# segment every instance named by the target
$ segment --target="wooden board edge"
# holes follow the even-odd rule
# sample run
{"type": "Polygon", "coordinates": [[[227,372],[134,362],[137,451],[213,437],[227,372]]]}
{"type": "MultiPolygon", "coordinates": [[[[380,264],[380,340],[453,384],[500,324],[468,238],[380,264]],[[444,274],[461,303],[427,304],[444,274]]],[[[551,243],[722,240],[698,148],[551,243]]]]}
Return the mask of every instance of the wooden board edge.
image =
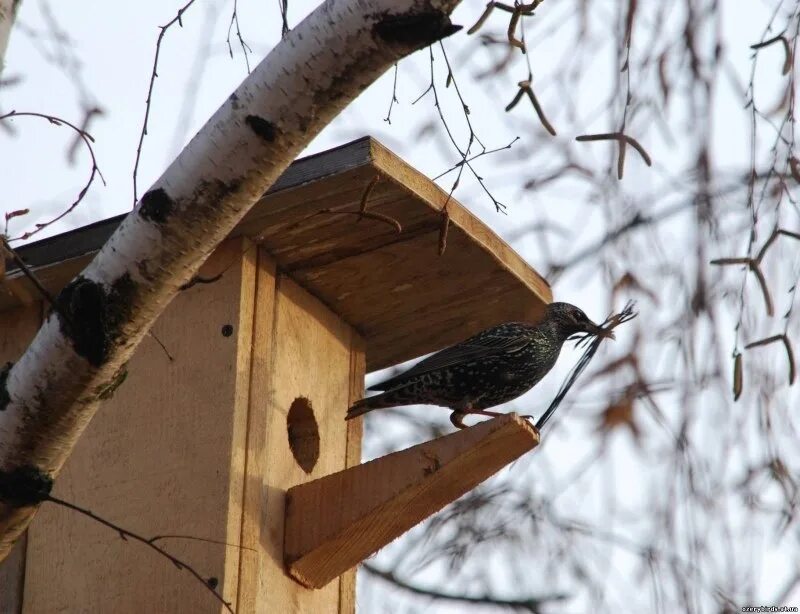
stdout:
{"type": "Polygon", "coordinates": [[[527,286],[538,300],[545,304],[552,302],[552,291],[548,282],[536,271],[510,246],[490,228],[441,188],[419,171],[407,163],[373,138],[371,142],[371,149],[373,164],[380,173],[414,194],[437,212],[441,212],[446,204],[451,224],[457,226],[494,258],[499,265],[511,273],[527,286]]]}
{"type": "MultiPolygon", "coordinates": [[[[232,273],[238,268],[239,282],[239,296],[230,298],[238,301],[238,311],[236,325],[236,348],[233,405],[231,409],[231,418],[233,425],[231,440],[228,500],[227,506],[228,514],[226,533],[226,543],[236,543],[241,539],[246,485],[247,441],[248,437],[250,386],[257,276],[257,254],[255,245],[245,238],[227,240],[221,246],[230,245],[229,249],[234,251],[232,273]]],[[[236,608],[239,591],[240,552],[228,548],[224,561],[224,579],[222,585],[223,597],[236,608]]]]}
{"type": "MultiPolygon", "coordinates": [[[[286,569],[291,577],[307,588],[322,588],[341,574],[340,566],[352,565],[351,570],[361,562],[342,557],[342,545],[362,541],[365,535],[372,535],[359,557],[363,560],[410,529],[468,492],[537,446],[540,441],[538,432],[526,421],[514,413],[488,422],[499,421],[469,449],[421,477],[417,477],[394,496],[371,508],[365,508],[364,513],[352,523],[344,526],[309,552],[299,556],[289,555],[284,548],[286,569]],[[453,492],[440,487],[449,482],[460,484],[453,492]],[[494,454],[501,455],[493,462],[485,462],[494,454]],[[473,467],[472,471],[463,471],[465,465],[473,467]],[[426,499],[426,505],[420,506],[419,499],[426,499]],[[410,510],[410,514],[403,514],[400,510],[410,510]]],[[[421,445],[429,447],[447,446],[451,443],[446,436],[421,445]]],[[[374,463],[394,462],[398,458],[391,454],[369,462],[374,463]]],[[[420,445],[399,452],[404,453],[418,450],[420,445]]],[[[308,487],[311,482],[295,488],[308,487]]]]}
{"type": "MultiPolygon", "coordinates": [[[[365,389],[364,376],[366,372],[366,343],[356,331],[351,328],[351,349],[350,390],[348,405],[363,397],[365,389]]],[[[357,568],[352,568],[341,575],[339,581],[339,614],[355,614],[356,600],[357,568]]],[[[363,432],[363,418],[347,421],[347,433],[345,467],[349,468],[360,464],[363,432]]]]}
{"type": "Polygon", "coordinates": [[[260,480],[265,469],[267,414],[267,404],[264,397],[269,394],[269,374],[263,371],[264,365],[273,365],[274,333],[276,298],[276,264],[266,250],[256,247],[256,287],[250,367],[247,423],[243,500],[241,511],[241,533],[236,542],[241,546],[238,550],[238,586],[236,603],[240,612],[257,612],[258,586],[260,579],[260,555],[258,551],[260,540],[262,505],[262,490],[260,480]]]}

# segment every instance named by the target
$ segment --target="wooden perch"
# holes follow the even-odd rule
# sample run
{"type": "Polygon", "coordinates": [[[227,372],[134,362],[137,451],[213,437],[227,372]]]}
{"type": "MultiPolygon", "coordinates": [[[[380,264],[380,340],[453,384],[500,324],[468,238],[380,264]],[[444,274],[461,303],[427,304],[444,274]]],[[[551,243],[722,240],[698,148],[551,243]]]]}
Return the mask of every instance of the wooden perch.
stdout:
{"type": "Polygon", "coordinates": [[[460,431],[291,488],[287,493],[284,541],[284,560],[289,576],[308,588],[320,588],[347,570],[353,567],[408,530],[466,493],[507,465],[538,445],[539,436],[535,428],[516,414],[508,414],[460,431]]]}

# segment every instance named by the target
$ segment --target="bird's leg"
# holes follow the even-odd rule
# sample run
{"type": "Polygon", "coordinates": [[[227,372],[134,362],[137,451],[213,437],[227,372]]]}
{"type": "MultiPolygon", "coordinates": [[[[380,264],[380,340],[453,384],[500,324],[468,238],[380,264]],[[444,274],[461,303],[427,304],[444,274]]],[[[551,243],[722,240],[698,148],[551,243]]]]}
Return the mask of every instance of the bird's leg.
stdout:
{"type": "Polygon", "coordinates": [[[450,408],[452,412],[450,418],[451,423],[458,428],[461,429],[467,428],[463,421],[464,417],[469,414],[475,413],[472,407],[472,401],[465,399],[462,402],[453,407],[450,408]]]}
{"type": "Polygon", "coordinates": [[[494,418],[504,415],[504,413],[485,410],[472,409],[470,404],[466,404],[463,408],[453,409],[450,417],[451,423],[460,429],[467,428],[467,426],[463,422],[463,418],[468,415],[481,415],[494,418]]]}
{"type": "Polygon", "coordinates": [[[450,419],[451,423],[459,429],[463,429],[468,427],[463,423],[463,419],[467,414],[466,412],[455,410],[453,410],[451,414],[450,419]]]}

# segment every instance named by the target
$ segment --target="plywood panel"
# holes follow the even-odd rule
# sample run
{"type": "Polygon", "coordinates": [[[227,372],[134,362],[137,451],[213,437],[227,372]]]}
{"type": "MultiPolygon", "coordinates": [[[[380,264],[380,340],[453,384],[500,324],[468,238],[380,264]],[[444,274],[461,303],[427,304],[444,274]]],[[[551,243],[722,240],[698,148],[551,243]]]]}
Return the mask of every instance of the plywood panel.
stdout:
{"type": "MultiPolygon", "coordinates": [[[[207,261],[202,274],[211,275],[226,269],[222,278],[212,285],[198,285],[180,294],[156,323],[154,331],[176,359],[171,363],[154,340],[145,338],[130,363],[128,379],[98,413],[82,437],[55,486],[55,495],[86,507],[130,529],[149,536],[178,534],[236,543],[240,535],[248,388],[252,315],[255,278],[253,259],[240,240],[227,242],[207,261]],[[226,325],[233,327],[229,336],[222,334],[226,325]]],[[[187,574],[142,546],[123,541],[113,532],[70,511],[45,505],[30,528],[25,588],[25,611],[34,614],[54,612],[220,612],[222,606],[187,574]]],[[[236,602],[239,549],[219,545],[171,538],[161,544],[188,561],[206,577],[216,577],[226,598],[236,602]]]]}
{"type": "MultiPolygon", "coordinates": [[[[17,360],[32,340],[41,322],[41,305],[37,302],[29,306],[0,313],[0,367],[11,361],[17,360]]],[[[21,611],[22,603],[27,533],[17,543],[9,556],[0,563],[0,614],[16,614],[21,611]]]]}
{"type": "MultiPolygon", "coordinates": [[[[352,337],[350,328],[318,301],[285,276],[278,278],[273,338],[280,341],[273,348],[273,362],[268,397],[264,399],[267,409],[265,471],[263,475],[261,508],[252,510],[261,522],[260,576],[255,611],[286,614],[316,612],[324,613],[337,612],[339,605],[339,585],[335,582],[321,590],[314,591],[303,588],[285,574],[283,560],[283,529],[285,493],[289,487],[336,471],[345,467],[347,460],[347,425],[343,418],[351,396],[351,355],[352,337]],[[319,428],[320,450],[318,461],[309,475],[295,461],[289,446],[287,434],[287,411],[297,397],[306,397],[310,402],[319,428]]],[[[255,387],[250,396],[255,399],[255,387]]]]}

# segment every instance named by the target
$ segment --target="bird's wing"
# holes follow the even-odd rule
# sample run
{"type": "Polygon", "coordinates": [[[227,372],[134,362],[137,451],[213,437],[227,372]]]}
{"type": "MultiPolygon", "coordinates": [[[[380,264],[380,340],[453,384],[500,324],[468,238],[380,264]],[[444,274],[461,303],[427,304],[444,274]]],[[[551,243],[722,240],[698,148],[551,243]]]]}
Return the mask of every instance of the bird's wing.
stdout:
{"type": "Polygon", "coordinates": [[[513,353],[521,350],[531,342],[530,335],[521,332],[520,327],[530,328],[526,325],[513,323],[499,326],[482,332],[465,341],[442,350],[421,361],[407,371],[378,384],[371,386],[369,390],[385,391],[403,385],[412,379],[422,374],[456,365],[483,359],[499,353],[513,353]]]}

